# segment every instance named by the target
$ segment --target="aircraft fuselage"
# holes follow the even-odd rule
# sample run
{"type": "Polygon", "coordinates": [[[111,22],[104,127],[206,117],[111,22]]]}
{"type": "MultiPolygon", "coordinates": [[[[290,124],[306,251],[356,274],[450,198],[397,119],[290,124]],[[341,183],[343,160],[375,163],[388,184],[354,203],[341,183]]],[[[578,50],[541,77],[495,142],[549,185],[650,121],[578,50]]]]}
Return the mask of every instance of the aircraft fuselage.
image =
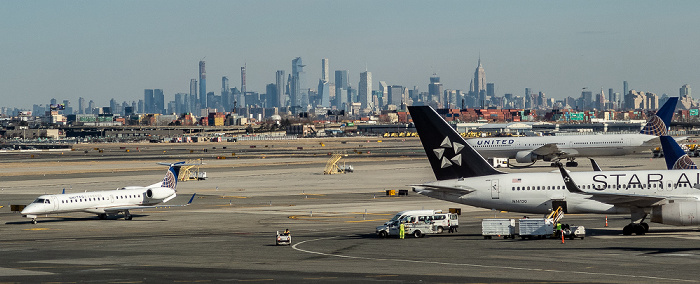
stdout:
{"type": "MultiPolygon", "coordinates": [[[[616,206],[590,199],[589,195],[568,192],[559,172],[547,173],[514,173],[430,182],[426,183],[427,187],[414,186],[417,193],[435,198],[482,208],[525,213],[544,214],[551,211],[553,201],[566,201],[568,213],[624,214],[631,212],[628,206],[616,206]],[[454,188],[458,190],[431,190],[430,185],[442,188],[454,188]]],[[[616,194],[638,194],[642,196],[665,196],[669,199],[676,197],[683,199],[692,198],[700,198],[700,190],[693,187],[700,184],[700,170],[649,170],[630,172],[615,171],[595,172],[570,172],[571,177],[583,191],[616,194]]]]}

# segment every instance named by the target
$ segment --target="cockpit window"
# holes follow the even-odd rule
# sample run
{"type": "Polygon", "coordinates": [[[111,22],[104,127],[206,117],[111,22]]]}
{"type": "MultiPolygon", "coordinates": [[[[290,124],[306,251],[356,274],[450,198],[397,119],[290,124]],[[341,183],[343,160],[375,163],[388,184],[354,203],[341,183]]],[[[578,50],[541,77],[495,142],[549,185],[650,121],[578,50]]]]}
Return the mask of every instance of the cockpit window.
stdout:
{"type": "Polygon", "coordinates": [[[45,204],[50,204],[50,200],[49,199],[45,199],[45,203],[44,201],[45,204]]]}
{"type": "Polygon", "coordinates": [[[45,199],[41,198],[37,198],[33,203],[45,203],[45,199]]]}

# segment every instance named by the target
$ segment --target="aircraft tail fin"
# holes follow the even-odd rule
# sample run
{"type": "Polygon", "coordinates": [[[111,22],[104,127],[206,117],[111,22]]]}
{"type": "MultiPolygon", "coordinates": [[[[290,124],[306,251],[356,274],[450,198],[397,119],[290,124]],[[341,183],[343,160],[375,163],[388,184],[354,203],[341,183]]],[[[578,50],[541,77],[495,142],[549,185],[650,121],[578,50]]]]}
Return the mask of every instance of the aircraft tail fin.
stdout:
{"type": "Polygon", "coordinates": [[[425,151],[437,180],[442,180],[499,174],[504,173],[495,169],[478,153],[444,120],[439,116],[435,110],[428,106],[409,106],[408,108],[425,151]]]}
{"type": "Polygon", "coordinates": [[[642,134],[661,136],[668,135],[668,131],[670,128],[670,123],[674,114],[678,100],[678,97],[670,97],[664,105],[659,109],[655,115],[651,116],[644,127],[640,132],[642,134]]]}
{"type": "Polygon", "coordinates": [[[159,163],[160,164],[164,165],[168,165],[169,167],[168,171],[167,171],[163,180],[160,185],[162,187],[170,188],[174,190],[176,190],[177,183],[178,183],[180,168],[185,165],[185,164],[184,160],[183,162],[179,162],[171,164],[159,163]]]}
{"type": "Polygon", "coordinates": [[[665,160],[667,165],[667,169],[671,170],[676,169],[697,169],[697,165],[692,161],[686,153],[671,136],[661,136],[659,137],[663,151],[665,160]]]}

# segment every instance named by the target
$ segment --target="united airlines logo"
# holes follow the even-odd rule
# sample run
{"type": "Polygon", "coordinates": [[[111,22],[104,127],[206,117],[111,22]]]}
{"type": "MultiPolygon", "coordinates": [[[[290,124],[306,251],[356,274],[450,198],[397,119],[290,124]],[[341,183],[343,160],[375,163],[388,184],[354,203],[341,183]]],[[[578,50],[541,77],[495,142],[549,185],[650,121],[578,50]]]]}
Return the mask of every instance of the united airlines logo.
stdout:
{"type": "Polygon", "coordinates": [[[174,174],[169,169],[166,174],[161,186],[164,187],[174,189],[176,188],[176,180],[174,174]]]}
{"type": "Polygon", "coordinates": [[[674,169],[697,169],[697,167],[695,163],[687,156],[689,155],[683,155],[674,163],[673,168],[674,169]]]}
{"type": "Polygon", "coordinates": [[[448,137],[445,138],[437,149],[433,149],[434,153],[440,162],[441,164],[441,168],[445,168],[449,167],[453,165],[461,166],[462,162],[461,154],[461,150],[464,149],[465,145],[458,143],[450,141],[448,137]],[[446,149],[451,149],[454,154],[453,158],[448,158],[445,154],[446,149]]]}
{"type": "Polygon", "coordinates": [[[665,124],[660,117],[656,116],[658,115],[653,115],[642,130],[641,133],[644,134],[652,135],[661,136],[667,135],[667,128],[665,124]]]}

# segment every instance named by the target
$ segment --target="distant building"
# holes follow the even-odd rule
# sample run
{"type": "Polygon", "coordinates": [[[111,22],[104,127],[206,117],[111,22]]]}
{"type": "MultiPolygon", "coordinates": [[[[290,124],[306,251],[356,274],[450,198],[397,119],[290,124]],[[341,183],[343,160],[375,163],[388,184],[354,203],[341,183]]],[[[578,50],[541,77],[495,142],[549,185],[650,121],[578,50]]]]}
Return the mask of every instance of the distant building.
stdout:
{"type": "Polygon", "coordinates": [[[143,112],[146,113],[153,113],[154,107],[154,94],[153,89],[145,89],[144,92],[144,108],[143,112]]]}
{"type": "Polygon", "coordinates": [[[285,80],[285,74],[284,70],[277,70],[276,73],[276,96],[275,100],[271,102],[272,103],[268,106],[274,107],[278,107],[280,108],[285,106],[286,102],[285,98],[286,98],[285,89],[286,85],[285,80]]]}
{"type": "Polygon", "coordinates": [[[360,74],[360,80],[358,88],[359,92],[358,93],[358,98],[362,109],[372,108],[372,75],[370,71],[366,71],[360,74]]]}
{"type": "Polygon", "coordinates": [[[330,82],[329,71],[329,61],[327,58],[323,58],[322,61],[322,67],[321,80],[325,81],[326,82],[330,82]]]}
{"type": "Polygon", "coordinates": [[[305,80],[303,68],[306,65],[303,65],[301,57],[297,57],[292,60],[292,70],[290,86],[290,106],[300,106],[304,91],[304,78],[305,80]]]}
{"type": "Polygon", "coordinates": [[[206,78],[205,61],[200,61],[199,64],[199,86],[200,104],[200,108],[204,108],[208,107],[207,102],[206,93],[207,95],[206,88],[206,78]]]}
{"type": "Polygon", "coordinates": [[[434,75],[430,77],[430,82],[428,88],[429,97],[428,100],[437,102],[441,107],[444,106],[445,99],[442,98],[443,94],[443,86],[440,82],[440,76],[439,78],[436,74],[432,74],[434,75]]]}

